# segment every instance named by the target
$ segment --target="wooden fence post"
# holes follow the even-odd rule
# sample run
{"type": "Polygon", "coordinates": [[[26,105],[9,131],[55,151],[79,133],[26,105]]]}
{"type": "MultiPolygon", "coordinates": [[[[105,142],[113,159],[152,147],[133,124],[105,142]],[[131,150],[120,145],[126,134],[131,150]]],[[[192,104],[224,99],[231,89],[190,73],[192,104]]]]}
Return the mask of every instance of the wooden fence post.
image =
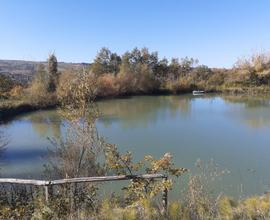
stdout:
{"type": "Polygon", "coordinates": [[[52,189],[53,186],[49,184],[44,185],[45,193],[45,200],[48,205],[49,202],[49,197],[52,196],[53,192],[53,187],[52,189]]]}
{"type": "Polygon", "coordinates": [[[44,186],[45,194],[45,200],[47,204],[49,199],[49,194],[48,185],[46,185],[44,186]]]}

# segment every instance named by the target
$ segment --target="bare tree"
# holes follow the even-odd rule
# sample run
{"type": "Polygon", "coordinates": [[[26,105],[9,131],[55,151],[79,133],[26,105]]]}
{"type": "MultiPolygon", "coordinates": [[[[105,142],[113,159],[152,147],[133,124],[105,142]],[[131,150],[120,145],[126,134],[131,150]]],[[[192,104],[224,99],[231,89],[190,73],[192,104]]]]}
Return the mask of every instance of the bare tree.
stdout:
{"type": "MultiPolygon", "coordinates": [[[[57,138],[51,139],[54,149],[50,150],[49,155],[50,162],[47,167],[46,173],[47,178],[70,178],[88,176],[94,176],[103,175],[104,173],[103,165],[99,162],[104,143],[103,139],[99,136],[95,125],[95,121],[98,115],[98,111],[94,102],[96,90],[95,81],[96,79],[86,72],[80,72],[82,73],[75,74],[73,79],[64,84],[60,84],[57,90],[57,95],[61,105],[60,113],[63,117],[65,121],[65,134],[58,139],[57,138]]],[[[65,187],[62,188],[64,194],[68,193],[73,195],[70,197],[72,206],[76,207],[80,204],[85,204],[91,208],[95,206],[96,185],[92,184],[85,184],[74,184],[71,188],[65,187]]]]}

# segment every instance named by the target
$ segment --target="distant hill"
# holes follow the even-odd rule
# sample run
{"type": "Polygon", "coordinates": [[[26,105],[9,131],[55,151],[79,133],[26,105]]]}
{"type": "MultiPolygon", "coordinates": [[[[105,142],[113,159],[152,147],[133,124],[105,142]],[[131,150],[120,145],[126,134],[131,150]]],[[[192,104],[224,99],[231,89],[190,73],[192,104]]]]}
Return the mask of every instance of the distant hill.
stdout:
{"type": "MultiPolygon", "coordinates": [[[[20,60],[0,60],[0,74],[8,75],[9,76],[14,80],[21,83],[25,84],[28,83],[36,72],[38,64],[43,64],[47,67],[47,62],[26,61],[20,60]]],[[[58,62],[58,71],[62,71],[66,69],[74,69],[78,70],[88,66],[91,64],[85,63],[72,63],[58,62]]]]}

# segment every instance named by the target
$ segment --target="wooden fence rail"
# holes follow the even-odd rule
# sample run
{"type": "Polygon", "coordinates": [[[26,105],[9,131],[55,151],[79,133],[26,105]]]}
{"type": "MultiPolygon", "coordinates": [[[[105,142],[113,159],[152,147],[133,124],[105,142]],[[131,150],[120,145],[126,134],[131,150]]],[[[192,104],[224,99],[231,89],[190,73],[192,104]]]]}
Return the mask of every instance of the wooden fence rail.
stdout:
{"type": "MultiPolygon", "coordinates": [[[[167,176],[166,176],[162,174],[145,174],[141,175],[125,175],[109,176],[89,177],[71,178],[67,179],[51,180],[41,180],[27,179],[5,178],[0,178],[0,184],[7,184],[5,183],[14,184],[29,185],[40,186],[44,186],[46,202],[48,202],[51,189],[54,185],[66,184],[71,183],[77,183],[96,182],[117,181],[125,180],[142,179],[163,179],[167,180],[167,176]]],[[[162,201],[163,209],[167,211],[168,197],[168,190],[166,189],[165,188],[162,194],[162,201]]]]}

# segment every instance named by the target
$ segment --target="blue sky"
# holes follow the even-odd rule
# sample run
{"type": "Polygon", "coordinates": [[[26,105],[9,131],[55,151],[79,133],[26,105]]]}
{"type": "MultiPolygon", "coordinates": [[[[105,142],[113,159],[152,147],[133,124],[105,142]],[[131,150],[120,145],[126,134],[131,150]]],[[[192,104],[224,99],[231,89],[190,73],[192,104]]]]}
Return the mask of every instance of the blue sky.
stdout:
{"type": "Polygon", "coordinates": [[[255,52],[270,51],[270,30],[269,26],[270,16],[270,0],[152,0],[72,0],[0,0],[0,59],[45,60],[50,52],[55,52],[59,61],[76,62],[91,62],[100,48],[104,46],[118,53],[122,53],[135,47],[147,47],[151,50],[159,51],[159,57],[182,57],[187,56],[198,58],[202,64],[219,67],[229,67],[233,65],[237,58],[250,55],[255,52]]]}

